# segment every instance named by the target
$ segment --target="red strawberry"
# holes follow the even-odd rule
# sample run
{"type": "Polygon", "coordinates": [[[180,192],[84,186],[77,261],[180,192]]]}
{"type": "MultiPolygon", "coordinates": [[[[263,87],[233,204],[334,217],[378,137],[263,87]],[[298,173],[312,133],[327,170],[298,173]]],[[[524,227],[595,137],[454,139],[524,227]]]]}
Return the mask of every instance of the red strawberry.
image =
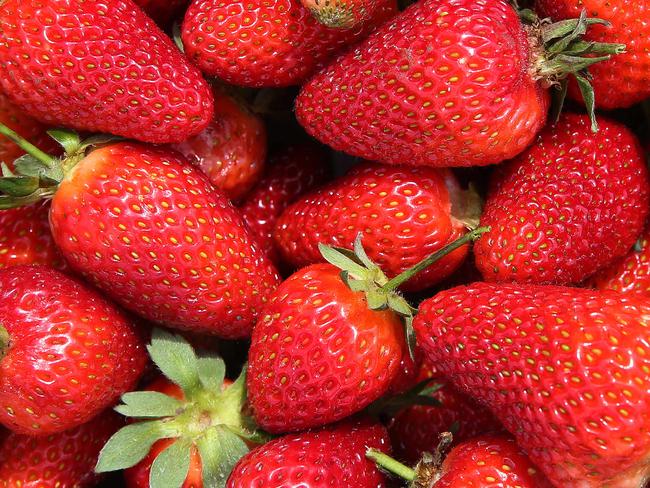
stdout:
{"type": "Polygon", "coordinates": [[[607,289],[611,289],[626,293],[636,292],[650,295],[650,225],[648,225],[640,238],[626,256],[609,267],[596,274],[593,278],[592,283],[595,287],[602,290],[607,289]]]}
{"type": "Polygon", "coordinates": [[[547,81],[560,79],[573,71],[583,78],[586,64],[596,60],[580,61],[580,51],[585,49],[578,36],[591,20],[575,20],[575,29],[561,40],[566,50],[550,49],[557,38],[547,39],[558,26],[543,24],[524,27],[517,13],[506,0],[425,0],[416,3],[398,16],[383,25],[354,49],[342,55],[304,85],[296,102],[296,113],[300,122],[311,135],[338,150],[370,160],[394,164],[444,166],[470,166],[497,163],[514,156],[526,148],[545,123],[548,105],[547,81]],[[568,58],[576,63],[567,65],[568,58]]]}
{"type": "Polygon", "coordinates": [[[47,167],[51,178],[44,189],[30,175],[13,180],[18,192],[37,186],[29,196],[3,195],[8,206],[53,194],[50,217],[54,239],[71,267],[83,275],[121,305],[149,320],[180,328],[232,338],[248,336],[256,317],[279,278],[273,266],[253,242],[241,218],[224,195],[212,187],[203,173],[173,151],[126,142],[106,145],[85,155],[88,146],[71,134],[59,136],[68,147],[68,157],[61,161],[33,152],[42,159],[38,168],[47,167]]]}
{"type": "Polygon", "coordinates": [[[189,0],[133,0],[139,6],[153,19],[160,25],[164,27],[168,26],[174,20],[181,16],[189,3],[189,0]]]}
{"type": "Polygon", "coordinates": [[[562,117],[556,126],[545,129],[534,145],[513,161],[499,168],[493,178],[491,191],[486,202],[480,225],[493,227],[475,246],[476,264],[486,281],[508,281],[563,284],[578,283],[625,254],[641,233],[649,209],[650,187],[647,169],[641,148],[634,135],[625,127],[601,117],[601,130],[595,134],[591,132],[587,115],[568,114],[562,117]]]}
{"type": "Polygon", "coordinates": [[[354,27],[361,24],[371,18],[375,9],[381,7],[381,2],[376,0],[301,0],[301,2],[321,24],[332,28],[347,29],[354,27]]]}
{"type": "Polygon", "coordinates": [[[48,218],[49,205],[38,203],[24,207],[4,210],[0,210],[0,268],[25,264],[43,264],[66,271],[67,266],[55,244],[51,233],[48,218]]]}
{"type": "Polygon", "coordinates": [[[267,146],[265,125],[261,118],[250,112],[234,99],[215,90],[215,114],[213,120],[207,128],[198,135],[174,147],[191,162],[198,166],[209,178],[212,184],[223,191],[232,200],[239,200],[251,189],[260,177],[265,162],[267,146]]]}
{"type": "Polygon", "coordinates": [[[57,124],[89,131],[102,131],[155,143],[179,142],[201,131],[210,121],[213,109],[212,93],[199,73],[156,25],[129,0],[89,0],[80,2],[67,0],[4,0],[0,13],[0,84],[11,99],[29,114],[49,124],[57,124]]]}
{"type": "Polygon", "coordinates": [[[38,437],[33,437],[12,433],[0,443],[0,486],[7,488],[37,488],[60,487],[89,488],[96,485],[98,478],[93,469],[101,448],[106,441],[123,423],[114,412],[107,411],[100,414],[91,421],[78,427],[61,433],[38,437]]]}
{"type": "Polygon", "coordinates": [[[240,0],[194,0],[187,13],[182,28],[182,38],[186,53],[205,74],[216,76],[235,85],[259,87],[288,86],[301,83],[340,50],[368,34],[374,27],[394,15],[397,9],[395,0],[380,0],[370,19],[362,26],[348,30],[333,29],[321,25],[298,0],[273,0],[269,2],[244,2],[240,0]]]}
{"type": "Polygon", "coordinates": [[[365,451],[370,447],[386,453],[389,449],[388,437],[384,426],[365,420],[356,422],[352,421],[318,430],[299,433],[278,438],[260,447],[243,457],[235,467],[227,483],[226,488],[281,488],[292,487],[317,488],[321,487],[354,488],[381,488],[386,486],[385,477],[372,461],[365,458],[365,451]]]}
{"type": "Polygon", "coordinates": [[[280,259],[273,238],[273,230],[280,215],[290,203],[303,194],[324,182],[328,175],[326,153],[321,146],[309,143],[287,146],[270,158],[269,167],[259,182],[247,196],[239,209],[245,221],[256,237],[261,246],[276,263],[280,259]]]}
{"type": "MultiPolygon", "coordinates": [[[[584,10],[591,16],[607,20],[612,27],[597,26],[585,36],[591,41],[624,44],[626,48],[624,53],[593,67],[591,71],[597,106],[607,109],[627,107],[650,97],[650,38],[647,34],[650,21],[650,2],[643,0],[630,2],[623,0],[536,0],[536,8],[544,15],[558,21],[577,16],[584,10]]],[[[582,99],[578,86],[571,83],[569,92],[571,97],[578,100],[582,99]]]]}
{"type": "MultiPolygon", "coordinates": [[[[358,233],[363,233],[363,243],[370,257],[391,279],[466,233],[466,225],[462,220],[472,212],[481,212],[476,208],[469,208],[451,171],[430,168],[387,167],[374,164],[366,164],[352,170],[349,174],[300,199],[283,212],[276,225],[275,240],[285,259],[297,268],[323,260],[318,248],[319,243],[350,249],[358,233]]],[[[408,290],[424,289],[443,279],[454,271],[467,256],[468,246],[464,246],[440,260],[406,284],[408,290]]],[[[478,215],[469,218],[479,220],[478,215]]]]}
{"type": "Polygon", "coordinates": [[[137,382],[146,362],[146,355],[131,323],[119,310],[82,284],[51,268],[36,266],[15,266],[0,270],[0,349],[0,422],[14,431],[25,434],[40,435],[62,431],[82,424],[113,403],[122,393],[131,389],[137,382]]]}
{"type": "Polygon", "coordinates": [[[650,306],[642,296],[551,286],[478,283],[445,291],[422,303],[414,324],[418,341],[429,361],[456,386],[490,408],[539,468],[559,487],[641,487],[650,474],[647,462],[650,446],[650,340],[648,333],[650,306]]]}

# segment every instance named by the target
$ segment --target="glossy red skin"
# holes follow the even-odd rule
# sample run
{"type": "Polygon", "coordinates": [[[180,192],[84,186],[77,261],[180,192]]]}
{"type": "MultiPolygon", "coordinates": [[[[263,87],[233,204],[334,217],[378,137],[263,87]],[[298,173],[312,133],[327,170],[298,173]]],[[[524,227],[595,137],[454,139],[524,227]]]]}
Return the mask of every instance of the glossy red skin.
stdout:
{"type": "Polygon", "coordinates": [[[199,73],[149,17],[127,0],[91,0],[80,2],[65,0],[5,0],[0,13],[0,28],[4,41],[0,46],[0,84],[11,100],[32,116],[51,125],[59,125],[91,132],[107,132],[152,143],[180,142],[204,129],[212,118],[213,100],[210,89],[199,73]]]}
{"type": "Polygon", "coordinates": [[[269,161],[269,165],[262,178],[254,188],[246,197],[239,209],[244,220],[256,237],[259,244],[276,263],[280,261],[279,253],[273,239],[273,232],[277,220],[288,205],[301,195],[314,188],[325,181],[328,175],[327,160],[327,154],[321,146],[310,143],[306,143],[286,147],[271,157],[269,161]]]}
{"type": "Polygon", "coordinates": [[[530,460],[512,438],[503,436],[482,436],[463,443],[452,450],[445,459],[439,480],[433,485],[437,488],[553,488],[550,483],[541,472],[530,460]]]}
{"type": "Polygon", "coordinates": [[[396,0],[379,0],[380,4],[369,21],[362,26],[346,30],[328,28],[319,23],[298,0],[280,0],[244,2],[240,0],[194,0],[187,11],[182,28],[182,38],[187,56],[207,75],[216,76],[232,84],[255,87],[274,87],[296,85],[301,83],[346,46],[364,37],[377,26],[397,13],[396,0]]]}
{"type": "Polygon", "coordinates": [[[265,163],[267,147],[266,129],[262,119],[245,108],[232,98],[215,90],[215,114],[213,120],[207,128],[198,135],[173,147],[183,154],[189,161],[199,167],[209,178],[212,184],[223,191],[232,201],[240,200],[255,184],[261,175],[265,163]]]}
{"type": "Polygon", "coordinates": [[[640,487],[649,474],[650,442],[650,339],[648,324],[650,304],[641,296],[563,287],[507,284],[477,283],[444,291],[422,303],[414,324],[418,341],[427,359],[458,388],[490,408],[535,463],[556,486],[565,488],[640,487]]]}
{"type": "Polygon", "coordinates": [[[106,442],[123,424],[122,419],[112,411],[107,410],[83,425],[61,433],[38,437],[33,437],[12,433],[0,443],[0,488],[48,488],[52,487],[73,488],[90,488],[97,485],[100,476],[93,472],[100,450],[106,442]]]}
{"type": "Polygon", "coordinates": [[[609,267],[596,274],[590,282],[595,288],[603,290],[608,289],[616,290],[623,293],[638,293],[650,295],[650,226],[649,224],[635,245],[626,256],[609,267]]]}
{"type": "Polygon", "coordinates": [[[121,305],[148,320],[173,327],[231,338],[247,337],[269,294],[278,284],[279,278],[274,268],[254,242],[239,216],[223,193],[213,188],[203,173],[174,152],[131,143],[119,143],[95,150],[77,165],[75,169],[61,184],[52,201],[50,216],[54,238],[70,265],[121,305]]]}
{"type": "Polygon", "coordinates": [[[153,19],[161,26],[167,26],[172,23],[175,19],[180,19],[185,9],[189,5],[189,0],[133,0],[138,5],[153,19]]]}
{"type": "Polygon", "coordinates": [[[336,149],[358,157],[389,164],[440,166],[473,166],[497,163],[521,153],[545,123],[549,100],[548,93],[531,77],[530,54],[526,34],[515,11],[506,0],[487,1],[465,0],[424,0],[416,3],[377,30],[354,49],[340,56],[303,86],[296,102],[296,116],[309,134],[336,149]]]}
{"type": "Polygon", "coordinates": [[[27,264],[44,264],[62,270],[66,270],[67,266],[54,242],[50,229],[48,217],[49,205],[45,203],[38,203],[32,205],[5,210],[0,210],[0,269],[6,267],[27,264]]]}
{"type": "MultiPolygon", "coordinates": [[[[650,38],[647,33],[650,26],[650,2],[646,0],[629,1],[624,0],[536,0],[536,10],[542,15],[557,21],[579,17],[582,10],[586,10],[589,17],[599,18],[610,22],[611,26],[591,25],[584,39],[599,42],[626,44],[625,53],[613,56],[610,60],[597,63],[589,67],[589,71],[593,76],[592,84],[594,88],[596,106],[605,109],[628,107],[650,97],[650,38]]],[[[582,97],[576,83],[571,83],[569,91],[571,98],[582,101],[582,97]]]]}
{"type": "Polygon", "coordinates": [[[365,457],[366,450],[372,448],[388,453],[390,449],[388,436],[384,427],[368,420],[347,422],[315,431],[308,431],[277,438],[248,453],[236,465],[226,485],[227,488],[380,488],[386,487],[386,478],[373,462],[365,457]]]}
{"type": "MultiPolygon", "coordinates": [[[[324,260],[318,248],[319,243],[351,249],[358,234],[362,233],[362,243],[369,257],[391,278],[411,267],[466,233],[465,225],[452,215],[452,195],[460,193],[459,185],[450,171],[430,168],[389,167],[376,164],[366,164],[352,170],[349,174],[298,200],[283,212],[277,222],[274,237],[284,259],[296,268],[324,260]]],[[[468,246],[463,246],[435,263],[401,287],[408,290],[421,290],[433,285],[452,273],[467,256],[468,246]]]]}
{"type": "Polygon", "coordinates": [[[143,371],[147,358],[144,348],[130,321],[115,307],[85,285],[53,269],[43,266],[15,266],[0,271],[0,322],[9,333],[9,347],[6,354],[0,361],[0,422],[15,432],[31,435],[43,435],[59,432],[81,425],[118,400],[119,396],[134,387],[143,371]]]}
{"type": "Polygon", "coordinates": [[[302,269],[283,282],[273,295],[254,329],[250,348],[247,378],[248,400],[259,425],[268,432],[277,433],[301,430],[334,422],[356,413],[387,392],[400,364],[404,348],[403,326],[398,316],[390,311],[371,311],[367,306],[364,293],[351,291],[340,279],[339,270],[330,264],[317,264],[302,269]]]}
{"type": "Polygon", "coordinates": [[[499,168],[491,181],[491,189],[484,207],[480,225],[493,227],[478,240],[474,248],[476,264],[486,281],[561,284],[579,283],[597,271],[625,255],[642,231],[649,209],[650,184],[644,156],[636,138],[626,127],[600,116],[598,134],[592,133],[587,115],[565,114],[555,126],[544,130],[534,145],[516,159],[499,168]]]}

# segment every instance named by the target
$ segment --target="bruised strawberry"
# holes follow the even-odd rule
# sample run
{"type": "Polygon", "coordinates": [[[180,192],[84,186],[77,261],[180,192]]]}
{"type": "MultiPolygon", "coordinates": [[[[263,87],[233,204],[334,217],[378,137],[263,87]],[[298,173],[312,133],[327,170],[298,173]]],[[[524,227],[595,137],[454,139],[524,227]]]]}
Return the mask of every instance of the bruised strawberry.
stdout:
{"type": "Polygon", "coordinates": [[[567,114],[554,126],[548,127],[530,148],[516,159],[497,169],[481,220],[481,225],[492,228],[475,246],[476,264],[486,281],[511,281],[544,284],[562,284],[579,283],[600,269],[625,255],[642,231],[648,213],[650,197],[650,182],[642,150],[635,136],[624,125],[600,117],[600,132],[593,134],[587,115],[567,114]]]}
{"type": "Polygon", "coordinates": [[[116,401],[121,394],[135,386],[145,366],[146,356],[144,349],[131,323],[118,309],[81,283],[46,266],[16,266],[0,270],[0,361],[0,422],[14,431],[22,434],[39,435],[61,432],[86,422],[116,401]]]}
{"type": "Polygon", "coordinates": [[[189,4],[189,0],[133,0],[139,6],[154,20],[160,25],[164,27],[169,26],[171,22],[179,17],[181,17],[184,10],[189,4]]]}
{"type": "Polygon", "coordinates": [[[328,27],[343,29],[348,29],[359,25],[370,18],[373,14],[374,9],[381,7],[381,1],[377,0],[301,0],[302,4],[309,9],[313,16],[322,24],[328,27]]]}
{"type": "Polygon", "coordinates": [[[43,122],[90,131],[108,132],[153,143],[180,142],[204,129],[211,119],[213,108],[212,93],[197,69],[193,67],[172,42],[148,17],[129,0],[89,0],[85,1],[53,0],[4,0],[0,12],[0,85],[13,102],[28,113],[43,122]]]}
{"type": "Polygon", "coordinates": [[[557,487],[641,487],[650,474],[647,460],[650,453],[650,347],[649,328],[650,306],[644,296],[552,286],[477,283],[444,291],[422,303],[414,324],[418,341],[427,359],[458,388],[490,408],[532,460],[557,487]]]}

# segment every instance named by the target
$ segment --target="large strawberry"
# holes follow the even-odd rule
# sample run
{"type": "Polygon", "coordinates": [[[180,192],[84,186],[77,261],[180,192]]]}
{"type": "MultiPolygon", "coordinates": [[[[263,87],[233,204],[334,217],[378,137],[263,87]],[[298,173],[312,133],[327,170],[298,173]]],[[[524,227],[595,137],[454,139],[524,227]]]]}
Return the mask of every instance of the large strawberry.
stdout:
{"type": "Polygon", "coordinates": [[[84,423],[117,400],[121,394],[135,386],[145,366],[146,354],[131,322],[117,309],[85,285],[45,266],[16,266],[0,270],[0,419],[1,423],[19,433],[40,435],[63,431],[84,423]]]}
{"type": "Polygon", "coordinates": [[[38,437],[33,437],[12,433],[0,442],[0,485],[4,488],[40,488],[59,487],[90,488],[96,485],[99,478],[94,469],[100,449],[112,434],[120,428],[123,422],[116,413],[109,411],[105,411],[85,424],[61,433],[38,437]]]}
{"type": "MultiPolygon", "coordinates": [[[[475,200],[464,195],[451,171],[432,168],[388,167],[375,164],[366,164],[352,170],[348,175],[298,200],[283,212],[276,225],[275,241],[286,261],[298,267],[324,260],[318,249],[319,243],[350,249],[358,233],[362,233],[364,245],[370,258],[391,278],[402,272],[466,233],[466,221],[478,221],[480,206],[475,200]]],[[[437,262],[404,285],[410,290],[423,289],[443,279],[454,271],[467,256],[468,246],[464,246],[437,262]]]]}
{"type": "Polygon", "coordinates": [[[480,223],[492,228],[475,247],[476,264],[486,281],[508,281],[563,284],[577,283],[624,255],[634,243],[641,232],[649,209],[650,183],[644,157],[640,145],[630,130],[618,123],[600,117],[601,130],[594,135],[590,129],[587,115],[567,114],[555,125],[545,129],[534,144],[516,159],[497,169],[480,223]]]}
{"type": "Polygon", "coordinates": [[[394,15],[398,9],[395,0],[381,0],[372,17],[361,26],[346,30],[329,28],[320,24],[298,0],[273,0],[268,2],[235,0],[194,0],[186,14],[182,29],[182,38],[186,54],[204,73],[221,78],[232,84],[257,87],[270,86],[287,86],[301,83],[347,45],[365,36],[377,25],[394,15]]]}
{"type": "Polygon", "coordinates": [[[478,283],[444,291],[422,303],[414,324],[419,343],[429,361],[456,386],[490,408],[539,468],[559,487],[641,487],[650,474],[647,460],[650,453],[650,367],[649,303],[643,296],[550,286],[478,283]]]}
{"type": "Polygon", "coordinates": [[[174,20],[181,16],[184,10],[189,3],[189,0],[133,0],[139,6],[153,19],[161,26],[166,27],[174,20]]]}
{"type": "Polygon", "coordinates": [[[266,130],[262,120],[233,98],[215,89],[215,114],[212,122],[198,135],[174,146],[179,151],[191,162],[197,165],[209,178],[212,184],[223,191],[232,200],[239,200],[251,189],[260,177],[265,163],[267,147],[266,130]]]}
{"type": "Polygon", "coordinates": [[[212,187],[203,173],[173,151],[127,142],[108,144],[87,154],[88,146],[72,134],[59,133],[69,155],[62,160],[49,157],[32,147],[30,151],[40,159],[20,167],[23,175],[3,179],[10,194],[0,196],[0,206],[17,205],[47,196],[52,196],[50,219],[55,240],[69,264],[120,304],[149,320],[176,327],[228,337],[246,337],[268,296],[279,280],[274,267],[254,243],[241,218],[224,195],[212,187]]]}
{"type": "MultiPolygon", "coordinates": [[[[578,16],[585,9],[592,16],[607,20],[612,27],[596,26],[585,36],[589,41],[612,43],[623,43],[626,47],[625,52],[609,60],[594,66],[591,72],[593,78],[592,82],[598,107],[609,109],[629,106],[650,97],[650,38],[648,34],[648,24],[650,20],[650,4],[648,0],[629,1],[625,0],[535,0],[535,7],[542,14],[558,21],[578,16]]],[[[570,84],[569,94],[576,99],[582,99],[579,89],[575,84],[570,84]]]]}
{"type": "Polygon", "coordinates": [[[192,67],[167,36],[130,0],[91,0],[83,1],[61,0],[4,0],[0,12],[0,84],[8,96],[26,112],[44,122],[86,130],[107,132],[156,143],[179,142],[201,131],[210,121],[213,108],[212,93],[196,68],[192,67]]]}
{"type": "Polygon", "coordinates": [[[553,82],[575,72],[587,91],[586,66],[597,59],[580,59],[584,50],[613,52],[621,46],[587,45],[578,38],[592,20],[578,19],[560,26],[533,21],[533,25],[524,25],[516,12],[506,0],[485,1],[465,0],[424,0],[416,3],[398,16],[383,25],[354,49],[342,55],[304,85],[296,103],[297,118],[310,134],[336,149],[371,160],[395,164],[443,166],[470,166],[497,163],[514,156],[524,150],[545,123],[549,98],[547,87],[553,82]]]}
{"type": "Polygon", "coordinates": [[[382,488],[386,486],[386,478],[372,461],[365,458],[365,451],[370,448],[386,453],[390,448],[387,434],[385,428],[379,424],[364,419],[359,421],[351,421],[319,430],[299,433],[278,438],[252,451],[241,459],[234,469],[227,483],[226,488],[282,488],[293,486],[304,488],[335,487],[340,488],[382,488]]]}

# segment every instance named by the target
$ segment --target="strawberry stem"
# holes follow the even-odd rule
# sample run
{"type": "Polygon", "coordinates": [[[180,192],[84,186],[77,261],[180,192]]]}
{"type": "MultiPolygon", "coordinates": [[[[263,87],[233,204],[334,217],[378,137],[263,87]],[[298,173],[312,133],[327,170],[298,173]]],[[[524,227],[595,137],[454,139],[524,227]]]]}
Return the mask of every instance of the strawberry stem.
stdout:
{"type": "Polygon", "coordinates": [[[403,464],[380,451],[373,449],[368,449],[365,456],[376,463],[377,465],[385,470],[410,482],[415,481],[417,474],[415,470],[403,464]]]}
{"type": "Polygon", "coordinates": [[[387,292],[393,291],[411,278],[442,258],[457,249],[465,245],[478,239],[484,233],[490,230],[490,227],[479,227],[467,233],[463,236],[442,248],[412,267],[396,276],[386,283],[381,289],[387,292]]]}
{"type": "Polygon", "coordinates": [[[57,159],[49,155],[38,148],[4,124],[0,123],[0,133],[12,141],[30,155],[47,166],[52,167],[56,166],[57,162],[57,159]]]}

